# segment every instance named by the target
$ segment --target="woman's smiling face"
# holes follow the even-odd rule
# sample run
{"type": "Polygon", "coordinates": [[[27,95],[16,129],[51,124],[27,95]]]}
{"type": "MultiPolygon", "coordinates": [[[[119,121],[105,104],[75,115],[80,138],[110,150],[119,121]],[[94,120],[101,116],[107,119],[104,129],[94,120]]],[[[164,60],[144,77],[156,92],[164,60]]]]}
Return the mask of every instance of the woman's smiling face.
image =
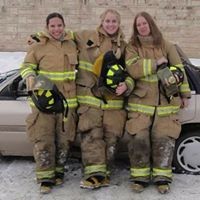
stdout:
{"type": "Polygon", "coordinates": [[[105,31],[108,35],[113,35],[118,31],[119,27],[119,21],[117,17],[114,13],[108,12],[105,17],[103,21],[102,22],[102,26],[105,31]]]}
{"type": "Polygon", "coordinates": [[[136,25],[139,35],[143,36],[147,36],[150,35],[150,31],[151,33],[149,25],[147,21],[143,16],[139,16],[136,21],[136,25]]]}
{"type": "Polygon", "coordinates": [[[63,36],[64,30],[65,27],[63,22],[60,18],[56,17],[52,18],[49,21],[48,26],[47,24],[47,29],[49,33],[53,38],[58,40],[59,39],[63,36]]]}

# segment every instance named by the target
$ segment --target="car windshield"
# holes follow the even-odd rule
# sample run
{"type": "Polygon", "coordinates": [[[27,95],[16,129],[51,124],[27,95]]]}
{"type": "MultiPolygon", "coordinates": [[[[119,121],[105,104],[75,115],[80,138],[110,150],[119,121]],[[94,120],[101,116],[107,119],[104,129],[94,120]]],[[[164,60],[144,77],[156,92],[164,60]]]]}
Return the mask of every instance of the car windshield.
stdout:
{"type": "Polygon", "coordinates": [[[15,70],[7,71],[9,72],[0,73],[0,83],[4,82],[7,78],[13,75],[18,72],[18,69],[13,69],[15,70]]]}

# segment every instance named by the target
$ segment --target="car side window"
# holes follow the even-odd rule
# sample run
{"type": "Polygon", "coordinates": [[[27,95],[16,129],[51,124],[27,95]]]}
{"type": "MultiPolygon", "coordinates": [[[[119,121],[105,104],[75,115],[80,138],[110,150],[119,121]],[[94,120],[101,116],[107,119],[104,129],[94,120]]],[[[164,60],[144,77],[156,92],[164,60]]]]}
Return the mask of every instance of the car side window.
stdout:
{"type": "Polygon", "coordinates": [[[0,92],[0,100],[15,100],[19,97],[27,97],[28,95],[26,89],[26,85],[24,80],[19,76],[10,83],[3,88],[0,92]]]}
{"type": "Polygon", "coordinates": [[[0,95],[0,100],[15,100],[16,99],[14,94],[11,90],[11,86],[9,85],[7,85],[1,90],[0,95]]]}

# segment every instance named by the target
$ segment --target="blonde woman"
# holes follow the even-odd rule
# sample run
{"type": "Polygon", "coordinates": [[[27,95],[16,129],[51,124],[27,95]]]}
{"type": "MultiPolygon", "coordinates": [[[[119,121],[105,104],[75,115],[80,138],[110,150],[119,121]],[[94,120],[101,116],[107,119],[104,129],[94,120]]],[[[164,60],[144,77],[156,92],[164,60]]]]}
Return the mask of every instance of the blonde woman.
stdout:
{"type": "Polygon", "coordinates": [[[123,59],[126,43],[124,40],[124,36],[120,27],[120,15],[116,10],[108,9],[100,16],[101,20],[101,24],[97,29],[92,31],[88,30],[81,31],[75,34],[77,45],[79,49],[79,63],[76,84],[77,82],[77,95],[79,104],[78,113],[79,119],[78,126],[78,130],[81,134],[81,141],[82,159],[84,170],[83,180],[81,182],[80,186],[83,188],[97,188],[103,186],[109,185],[109,171],[108,166],[113,160],[116,149],[117,142],[123,134],[126,117],[126,113],[123,106],[124,104],[124,99],[123,95],[127,94],[134,86],[132,80],[127,77],[125,80],[119,83],[114,92],[110,92],[107,90],[101,91],[98,87],[98,82],[100,78],[100,72],[106,66],[102,65],[96,67],[96,63],[99,57],[112,50],[115,58],[123,66],[123,59]]]}

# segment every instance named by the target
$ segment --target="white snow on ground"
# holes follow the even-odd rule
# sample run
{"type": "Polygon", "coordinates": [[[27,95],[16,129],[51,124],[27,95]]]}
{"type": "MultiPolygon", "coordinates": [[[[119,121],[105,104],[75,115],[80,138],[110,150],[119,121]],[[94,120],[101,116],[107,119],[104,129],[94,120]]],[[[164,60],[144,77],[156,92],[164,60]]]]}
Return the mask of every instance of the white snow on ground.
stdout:
{"type": "Polygon", "coordinates": [[[5,158],[0,161],[0,200],[71,200],[199,200],[200,194],[200,176],[196,175],[174,174],[174,180],[171,186],[171,193],[163,195],[158,193],[153,185],[149,186],[144,192],[139,194],[132,191],[130,186],[128,164],[125,164],[123,161],[117,162],[114,173],[112,177],[110,186],[95,190],[88,190],[79,188],[79,184],[81,177],[81,166],[80,161],[73,161],[69,162],[68,171],[66,174],[66,179],[64,185],[59,187],[54,187],[51,194],[43,195],[39,194],[39,186],[36,182],[34,170],[35,165],[33,161],[27,158],[5,158]]]}
{"type": "MultiPolygon", "coordinates": [[[[66,180],[63,186],[61,187],[54,188],[51,194],[45,195],[39,195],[39,186],[36,182],[34,170],[36,168],[33,160],[29,158],[15,157],[7,157],[0,159],[0,200],[72,200],[200,200],[200,176],[196,175],[174,174],[174,180],[171,186],[171,193],[164,195],[159,194],[153,185],[149,186],[143,193],[137,194],[132,191],[131,190],[129,179],[129,165],[122,160],[116,164],[114,173],[111,180],[111,186],[99,189],[100,190],[84,190],[79,188],[79,184],[81,177],[81,164],[79,160],[71,160],[67,166],[66,180]]],[[[16,52],[12,53],[6,52],[0,52],[0,73],[13,69],[19,68],[25,54],[24,52],[16,52]]],[[[195,65],[200,66],[200,59],[190,59],[195,65]]]]}

